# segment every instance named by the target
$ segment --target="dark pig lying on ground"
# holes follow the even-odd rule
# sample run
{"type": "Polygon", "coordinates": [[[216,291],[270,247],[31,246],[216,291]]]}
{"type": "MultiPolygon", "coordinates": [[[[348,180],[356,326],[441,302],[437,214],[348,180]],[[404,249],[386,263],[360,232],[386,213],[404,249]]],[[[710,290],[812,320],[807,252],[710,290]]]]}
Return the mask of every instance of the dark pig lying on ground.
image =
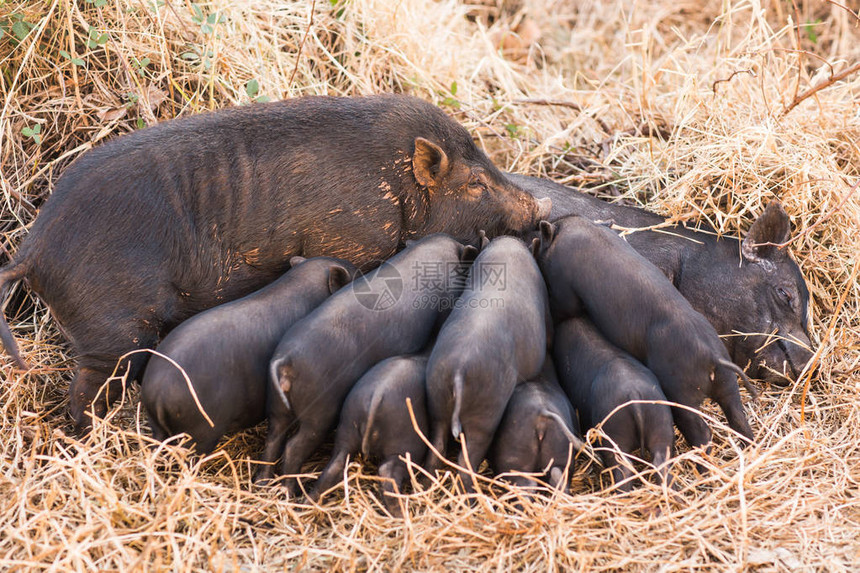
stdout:
{"type": "Polygon", "coordinates": [[[155,439],[161,440],[183,433],[190,435],[198,452],[210,453],[225,433],[245,429],[262,421],[265,416],[269,360],[287,329],[352,279],[355,269],[350,263],[339,259],[320,257],[307,260],[295,256],[290,262],[292,267],[284,276],[260,290],[235,301],[205,311],[184,322],[171,332],[157,348],[158,353],[169,358],[171,362],[157,355],[150,359],[143,375],[141,395],[155,439]],[[189,389],[190,382],[199,401],[199,407],[189,389]],[[200,406],[213,424],[203,417],[200,406]]]}
{"type": "Polygon", "coordinates": [[[643,458],[646,450],[652,455],[652,463],[667,486],[670,482],[670,460],[673,456],[674,434],[672,411],[668,405],[635,403],[616,409],[631,401],[667,401],[657,379],[652,372],[631,356],[608,342],[586,318],[572,318],[556,326],[553,352],[560,382],[571,402],[579,414],[583,432],[602,423],[602,430],[612,443],[601,442],[600,454],[605,468],[611,470],[615,482],[621,491],[631,490],[633,473],[629,468],[629,462],[621,459],[612,451],[613,445],[623,453],[632,455],[638,448],[643,458]]]}
{"type": "MultiPolygon", "coordinates": [[[[525,244],[518,238],[502,237],[491,241],[476,259],[470,274],[470,282],[439,334],[428,363],[427,380],[428,411],[431,420],[432,444],[442,457],[446,456],[451,438],[458,440],[464,434],[469,463],[461,450],[458,464],[477,471],[491,444],[494,434],[517,383],[530,379],[539,373],[545,358],[548,337],[552,327],[549,314],[546,287],[534,259],[525,244]]],[[[441,467],[442,460],[430,451],[424,466],[430,473],[441,467]]],[[[467,491],[472,489],[472,481],[464,474],[462,478],[467,491]]]]}
{"type": "MultiPolygon", "coordinates": [[[[549,213],[550,201],[539,201],[510,183],[475,144],[467,131],[435,106],[413,97],[387,95],[356,98],[310,97],[239,107],[167,122],[128,134],[88,151],[65,170],[12,261],[0,271],[0,295],[6,295],[11,283],[22,278],[49,307],[71,342],[79,367],[70,387],[70,411],[79,430],[87,429],[91,404],[99,416],[122,389],[119,383],[110,384],[104,398],[92,403],[123,353],[152,346],[175,326],[196,313],[256,291],[284,273],[292,256],[335,256],[363,268],[393,255],[409,239],[443,231],[462,241],[475,241],[480,228],[493,235],[528,230],[549,213]]],[[[5,320],[0,317],[0,339],[18,367],[26,368],[5,320]]],[[[144,352],[132,359],[128,380],[136,379],[147,358],[144,352]]]]}
{"type": "Polygon", "coordinates": [[[790,222],[788,216],[777,201],[772,202],[752,225],[743,240],[717,234],[708,226],[699,231],[676,225],[664,229],[665,218],[642,209],[609,203],[549,180],[520,175],[507,174],[513,182],[538,198],[552,198],[552,222],[574,213],[593,220],[610,220],[625,228],[662,227],[656,230],[642,230],[625,235],[629,244],[663,272],[693,307],[709,320],[723,339],[733,361],[746,369],[749,375],[777,385],[784,385],[798,377],[812,357],[808,326],[809,293],[799,268],[786,249],[774,248],[790,239],[790,222]]]}
{"type": "MultiPolygon", "coordinates": [[[[573,466],[573,456],[584,447],[584,443],[576,434],[579,425],[570,403],[559,384],[552,360],[548,355],[540,374],[536,377],[517,385],[508,403],[488,455],[489,464],[497,474],[513,472],[530,473],[539,473],[549,469],[544,477],[551,486],[567,493],[569,489],[569,476],[573,466]]],[[[516,474],[504,477],[510,482],[523,487],[535,487],[538,483],[531,477],[516,474]]]]}
{"type": "MultiPolygon", "coordinates": [[[[576,309],[584,310],[607,340],[639,360],[655,374],[666,397],[671,401],[696,409],[707,396],[715,400],[726,414],[730,427],[751,441],[754,436],[744,412],[736,379],[740,375],[752,395],[755,390],[742,370],[730,361],[725,347],[711,324],[693,308],[657,268],[640,255],[613,231],[579,216],[570,216],[555,223],[541,222],[538,261],[547,284],[556,323],[571,317],[576,309]]],[[[700,415],[687,409],[673,408],[674,421],[692,447],[702,446],[710,442],[711,430],[700,415]]]]}
{"type": "MultiPolygon", "coordinates": [[[[377,363],[392,356],[417,353],[424,347],[462,290],[460,266],[470,264],[476,253],[474,247],[464,246],[446,235],[436,234],[414,243],[371,273],[357,278],[346,288],[335,294],[309,315],[292,326],[278,345],[271,362],[267,412],[269,425],[262,461],[270,463],[261,468],[256,480],[265,481],[273,476],[273,463],[281,454],[281,474],[296,475],[305,460],[320,444],[336,421],[343,401],[357,380],[377,363]],[[452,274],[441,281],[435,281],[440,268],[452,274]],[[299,430],[287,440],[287,432],[295,422],[299,430]]],[[[294,493],[298,484],[290,479],[289,488],[294,493]]]]}
{"type": "Polygon", "coordinates": [[[367,459],[379,460],[378,473],[382,479],[383,503],[390,514],[396,517],[402,516],[399,500],[391,495],[399,493],[408,474],[406,463],[400,458],[409,455],[411,460],[419,464],[423,461],[428,447],[415,431],[406,403],[410,399],[418,429],[426,436],[428,432],[425,392],[427,355],[394,356],[381,362],[365,373],[352,389],[343,404],[331,459],[309,493],[309,497],[315,500],[341,480],[348,456],[360,453],[367,459]]]}

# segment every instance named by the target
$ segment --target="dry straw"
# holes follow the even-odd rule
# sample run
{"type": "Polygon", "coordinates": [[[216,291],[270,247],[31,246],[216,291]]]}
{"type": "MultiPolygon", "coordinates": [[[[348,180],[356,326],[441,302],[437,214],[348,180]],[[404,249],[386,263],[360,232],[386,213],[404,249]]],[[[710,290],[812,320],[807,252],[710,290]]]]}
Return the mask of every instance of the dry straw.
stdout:
{"type": "MultiPolygon", "coordinates": [[[[549,176],[680,219],[710,223],[724,234],[738,236],[775,196],[783,202],[799,238],[789,245],[810,286],[818,372],[784,390],[770,389],[749,409],[757,445],[743,450],[725,427],[717,424],[712,454],[682,450],[674,496],[652,485],[623,496],[601,490],[600,467],[581,458],[573,471],[573,495],[522,496],[500,484],[482,484],[482,495],[467,500],[449,478],[405,496],[406,518],[401,522],[382,515],[372,472],[352,463],[339,493],[318,506],[290,502],[281,491],[250,486],[251,458],[262,444],[259,430],[234,436],[212,456],[198,460],[176,444],[157,445],[147,437],[134,387],[118,410],[83,443],[70,436],[64,397],[72,364],[68,347],[44,306],[19,285],[4,310],[33,370],[19,374],[3,355],[0,394],[0,568],[7,570],[182,570],[288,569],[554,570],[735,568],[849,570],[860,564],[860,375],[857,262],[860,210],[856,184],[860,175],[860,35],[856,3],[814,0],[770,2],[482,0],[469,5],[449,0],[343,0],[332,2],[129,0],[50,0],[0,2],[0,226],[5,254],[13,253],[58,176],[72,160],[101,141],[161,120],[264,98],[405,91],[439,103],[469,127],[497,163],[515,171],[549,176]],[[695,473],[694,461],[711,468],[706,476],[695,473]]],[[[307,469],[318,471],[321,455],[307,469]]]]}

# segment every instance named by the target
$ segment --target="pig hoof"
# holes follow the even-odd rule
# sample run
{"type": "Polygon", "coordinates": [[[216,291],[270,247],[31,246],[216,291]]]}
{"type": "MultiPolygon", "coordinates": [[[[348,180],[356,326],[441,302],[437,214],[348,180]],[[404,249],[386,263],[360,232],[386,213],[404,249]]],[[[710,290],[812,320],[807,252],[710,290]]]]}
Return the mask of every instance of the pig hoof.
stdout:
{"type": "Polygon", "coordinates": [[[384,510],[392,517],[398,519],[403,519],[403,512],[398,499],[386,496],[383,500],[384,510]]]}
{"type": "Polygon", "coordinates": [[[264,466],[258,470],[252,481],[255,486],[263,487],[267,487],[271,485],[273,481],[274,474],[272,466],[264,466]]]}

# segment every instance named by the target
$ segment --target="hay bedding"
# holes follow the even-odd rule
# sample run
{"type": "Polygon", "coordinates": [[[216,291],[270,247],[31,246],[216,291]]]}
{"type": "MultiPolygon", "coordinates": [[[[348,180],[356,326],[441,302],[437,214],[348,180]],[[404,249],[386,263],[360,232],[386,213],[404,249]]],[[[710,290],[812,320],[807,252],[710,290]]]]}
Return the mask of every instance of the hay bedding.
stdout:
{"type": "MultiPolygon", "coordinates": [[[[342,493],[318,507],[289,502],[280,490],[249,487],[250,459],[261,445],[260,429],[234,436],[214,455],[198,461],[176,445],[152,446],[134,392],[84,443],[66,435],[65,392],[72,364],[68,348],[44,306],[19,285],[14,290],[5,311],[33,371],[17,373],[3,354],[0,394],[0,566],[4,569],[94,570],[347,569],[510,570],[740,568],[850,570],[860,564],[860,409],[858,277],[860,136],[860,31],[857,2],[798,0],[792,2],[596,1],[435,1],[200,2],[196,6],[175,0],[53,0],[0,4],[0,148],[3,250],[12,253],[65,165],[94,144],[160,120],[263,98],[404,91],[437,102],[468,126],[498,164],[519,172],[544,175],[680,219],[707,222],[726,234],[738,235],[775,195],[791,214],[796,237],[790,246],[810,286],[818,375],[804,376],[785,391],[772,389],[748,409],[757,445],[742,451],[714,410],[715,448],[710,456],[681,449],[676,496],[649,485],[623,497],[601,490],[599,469],[581,457],[573,473],[573,496],[549,495],[527,500],[500,484],[487,483],[472,504],[446,479],[406,497],[407,517],[402,523],[379,514],[372,471],[352,463],[342,493]],[[694,461],[711,468],[705,477],[694,472],[694,461]]],[[[319,470],[322,454],[307,469],[319,470]]]]}

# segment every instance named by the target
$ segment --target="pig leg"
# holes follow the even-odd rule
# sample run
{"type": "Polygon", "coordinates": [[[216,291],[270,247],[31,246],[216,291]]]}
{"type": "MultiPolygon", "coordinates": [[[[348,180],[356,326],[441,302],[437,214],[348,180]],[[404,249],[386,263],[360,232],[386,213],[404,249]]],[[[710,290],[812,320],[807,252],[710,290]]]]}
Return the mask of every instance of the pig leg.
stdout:
{"type": "Polygon", "coordinates": [[[715,390],[712,397],[718,404],[726,415],[729,426],[746,438],[751,444],[754,438],[754,434],[748,422],[739,393],[734,373],[725,368],[718,368],[716,372],[715,390]]]}
{"type": "Polygon", "coordinates": [[[438,457],[432,449],[428,449],[424,463],[424,469],[432,476],[443,467],[443,460],[447,455],[448,435],[450,431],[450,425],[437,422],[434,426],[433,438],[430,442],[439,454],[438,457]]]}
{"type": "MultiPolygon", "coordinates": [[[[123,383],[121,379],[107,380],[116,368],[118,378],[127,373],[126,380],[128,384],[137,379],[148,359],[148,354],[142,353],[131,356],[117,369],[117,360],[125,353],[138,348],[150,348],[155,346],[157,339],[155,332],[139,332],[125,345],[121,342],[125,337],[116,342],[108,349],[103,348],[98,352],[81,349],[81,345],[75,344],[78,356],[78,370],[69,387],[69,411],[74,423],[75,431],[79,434],[86,434],[92,426],[92,415],[101,418],[105,416],[110,406],[121,398],[123,390],[123,383]]],[[[70,335],[74,341],[74,333],[70,335]]]]}
{"type": "Polygon", "coordinates": [[[379,466],[378,471],[379,476],[384,479],[381,486],[382,499],[387,511],[395,518],[402,518],[402,510],[399,499],[395,496],[400,493],[403,484],[408,475],[408,471],[405,463],[400,460],[398,456],[392,456],[387,459],[379,466]]]}
{"type": "Polygon", "coordinates": [[[260,460],[266,464],[261,466],[255,475],[254,482],[260,485],[266,485],[274,476],[274,464],[283,450],[293,418],[286,406],[281,402],[270,399],[268,406],[268,428],[265,445],[260,460]]]}
{"type": "Polygon", "coordinates": [[[652,456],[652,462],[656,469],[659,477],[661,481],[661,485],[664,484],[668,487],[672,486],[671,462],[669,461],[671,457],[671,447],[667,446],[662,447],[654,447],[650,448],[652,456]]]}
{"type": "MultiPolygon", "coordinates": [[[[672,407],[673,420],[687,441],[691,448],[703,447],[706,453],[710,452],[711,431],[707,424],[701,416],[688,410],[674,407],[672,407]]],[[[697,471],[701,474],[707,473],[707,469],[704,465],[697,463],[696,466],[697,471]]]]}
{"type": "MultiPolygon", "coordinates": [[[[470,433],[472,437],[466,437],[466,448],[468,452],[468,458],[469,466],[466,465],[466,459],[463,451],[459,454],[458,463],[463,468],[471,467],[472,471],[477,473],[480,465],[490,447],[493,435],[493,431],[487,432],[478,431],[470,433]]],[[[466,472],[461,472],[460,476],[464,486],[466,493],[474,493],[475,489],[475,484],[471,475],[466,472]]]]}
{"type": "MultiPolygon", "coordinates": [[[[295,475],[299,473],[303,464],[323,441],[325,437],[325,430],[312,422],[305,420],[300,423],[298,432],[288,440],[284,449],[281,461],[280,473],[286,476],[295,475]]],[[[299,483],[297,478],[289,478],[285,484],[290,495],[295,497],[299,492],[299,483]]]]}
{"type": "Polygon", "coordinates": [[[331,458],[319,477],[308,493],[308,498],[313,501],[318,501],[324,493],[330,489],[342,479],[347,460],[350,454],[357,452],[360,448],[360,439],[354,439],[351,444],[345,444],[338,440],[336,444],[331,458]]]}
{"type": "MultiPolygon", "coordinates": [[[[561,491],[564,493],[570,493],[570,477],[568,473],[566,480],[565,478],[565,466],[555,466],[550,469],[550,484],[553,488],[561,491]]],[[[569,468],[572,469],[572,464],[569,468]]]]}
{"type": "Polygon", "coordinates": [[[701,416],[689,410],[680,408],[672,407],[673,420],[692,449],[707,445],[711,439],[711,431],[707,424],[701,416]]]}

